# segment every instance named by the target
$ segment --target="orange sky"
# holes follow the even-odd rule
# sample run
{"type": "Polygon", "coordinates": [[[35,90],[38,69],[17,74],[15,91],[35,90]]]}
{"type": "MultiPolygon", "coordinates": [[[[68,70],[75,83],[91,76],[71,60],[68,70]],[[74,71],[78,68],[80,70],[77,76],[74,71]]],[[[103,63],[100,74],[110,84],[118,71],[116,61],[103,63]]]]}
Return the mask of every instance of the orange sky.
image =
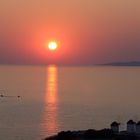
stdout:
{"type": "Polygon", "coordinates": [[[139,28],[140,22],[140,0],[0,0],[0,63],[8,63],[15,64],[13,63],[24,64],[46,64],[50,63],[63,64],[89,64],[102,63],[114,61],[127,61],[140,60],[140,26],[139,28]],[[53,53],[48,51],[44,46],[45,43],[52,39],[58,40],[59,44],[59,49],[53,53]]]}

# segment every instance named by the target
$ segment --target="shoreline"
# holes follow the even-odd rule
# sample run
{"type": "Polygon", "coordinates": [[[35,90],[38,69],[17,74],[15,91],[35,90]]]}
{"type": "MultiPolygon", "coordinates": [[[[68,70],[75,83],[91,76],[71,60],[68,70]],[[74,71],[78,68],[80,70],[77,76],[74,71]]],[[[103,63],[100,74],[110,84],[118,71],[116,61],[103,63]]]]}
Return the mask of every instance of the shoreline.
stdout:
{"type": "Polygon", "coordinates": [[[73,131],[62,131],[57,134],[58,135],[51,136],[47,138],[43,139],[46,140],[140,140],[140,135],[136,135],[135,133],[130,133],[132,134],[125,132],[127,131],[122,131],[118,133],[116,133],[110,129],[108,129],[104,128],[106,129],[97,130],[93,129],[73,131]]]}

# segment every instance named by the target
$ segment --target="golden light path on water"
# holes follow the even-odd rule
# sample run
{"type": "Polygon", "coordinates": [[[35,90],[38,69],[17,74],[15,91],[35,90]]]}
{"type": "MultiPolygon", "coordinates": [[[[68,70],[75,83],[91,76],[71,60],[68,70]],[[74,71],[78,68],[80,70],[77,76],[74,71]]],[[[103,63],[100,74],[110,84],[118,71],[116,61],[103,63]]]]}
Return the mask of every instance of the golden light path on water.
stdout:
{"type": "Polygon", "coordinates": [[[57,85],[58,87],[57,67],[54,65],[50,65],[49,67],[48,65],[47,72],[47,78],[45,98],[45,112],[43,117],[44,119],[43,123],[44,121],[43,127],[44,133],[48,133],[44,135],[50,135],[57,134],[55,133],[59,130],[58,125],[58,119],[57,121],[58,117],[58,89],[57,85]]]}

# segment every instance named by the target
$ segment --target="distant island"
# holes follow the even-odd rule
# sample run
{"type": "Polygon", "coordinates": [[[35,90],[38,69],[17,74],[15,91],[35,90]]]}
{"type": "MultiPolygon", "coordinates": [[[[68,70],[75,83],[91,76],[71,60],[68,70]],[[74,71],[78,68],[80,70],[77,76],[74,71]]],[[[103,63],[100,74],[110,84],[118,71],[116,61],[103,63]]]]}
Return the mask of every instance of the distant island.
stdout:
{"type": "Polygon", "coordinates": [[[99,64],[99,65],[106,66],[140,66],[140,61],[133,61],[129,62],[115,62],[103,64],[99,64]]]}

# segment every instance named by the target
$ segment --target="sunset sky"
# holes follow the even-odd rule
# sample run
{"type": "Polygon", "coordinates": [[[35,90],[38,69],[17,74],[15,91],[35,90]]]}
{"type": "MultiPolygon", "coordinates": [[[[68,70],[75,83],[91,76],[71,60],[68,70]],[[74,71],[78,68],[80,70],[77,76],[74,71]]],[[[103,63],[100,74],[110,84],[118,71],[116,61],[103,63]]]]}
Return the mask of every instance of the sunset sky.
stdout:
{"type": "Polygon", "coordinates": [[[140,61],[140,0],[0,0],[0,64],[48,64],[52,63],[57,64],[65,64],[69,65],[74,64],[84,65],[85,64],[89,64],[106,63],[115,61],[140,61]],[[54,40],[58,43],[58,48],[56,51],[52,51],[48,50],[47,46],[48,42],[54,40]]]}

